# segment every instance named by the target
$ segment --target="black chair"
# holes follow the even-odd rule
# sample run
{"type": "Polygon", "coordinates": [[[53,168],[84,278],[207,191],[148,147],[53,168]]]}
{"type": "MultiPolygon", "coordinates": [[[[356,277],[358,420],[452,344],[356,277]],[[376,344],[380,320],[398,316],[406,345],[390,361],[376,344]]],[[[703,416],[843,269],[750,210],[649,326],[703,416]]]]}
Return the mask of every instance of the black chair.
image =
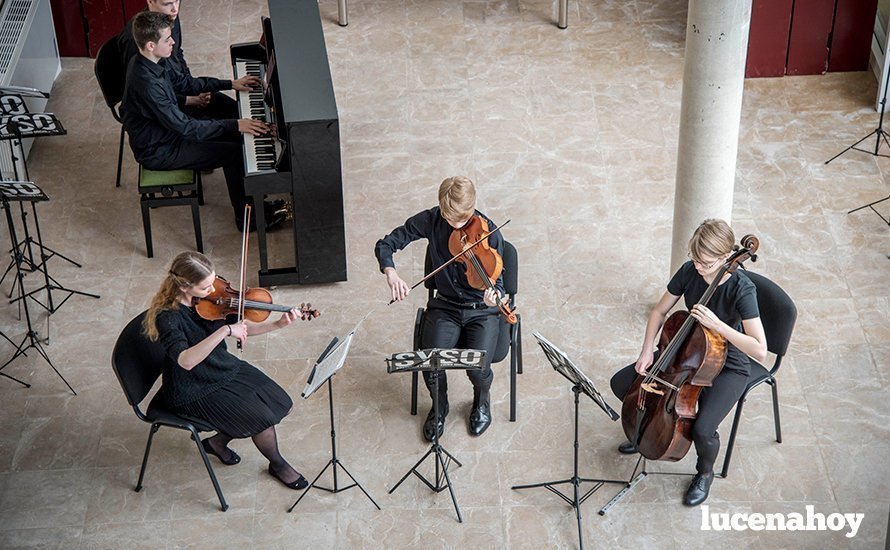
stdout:
{"type": "Polygon", "coordinates": [[[118,338],[113,351],[112,364],[114,371],[130,405],[139,419],[151,425],[143,460],[135,492],[141,491],[154,434],[163,426],[189,431],[201,456],[220,502],[222,511],[226,511],[228,507],[211,464],[201,442],[200,432],[216,431],[214,427],[200,420],[181,416],[171,412],[164,404],[159,391],[155,394],[144,414],[139,405],[145,398],[160,375],[165,354],[160,343],[150,341],[141,331],[144,312],[128,323],[118,338]]]}
{"type": "MultiPolygon", "coordinates": [[[[491,361],[492,365],[505,359],[510,352],[510,421],[516,421],[516,375],[522,373],[521,317],[518,312],[516,325],[510,325],[501,315],[500,320],[500,327],[495,355],[491,361]]],[[[511,243],[504,241],[503,264],[503,281],[505,291],[509,298],[512,305],[516,306],[516,295],[518,288],[518,259],[515,247],[511,243]]],[[[426,312],[425,308],[419,308],[416,317],[413,336],[413,343],[415,351],[421,349],[423,321],[426,312]]],[[[418,387],[419,379],[417,372],[412,372],[411,414],[416,416],[417,412],[418,387]]],[[[428,290],[430,299],[434,297],[436,289],[433,277],[423,284],[428,290]]],[[[425,275],[434,270],[428,248],[425,260],[425,275]]],[[[464,345],[461,339],[458,343],[458,347],[464,345]]]]}
{"type": "Polygon", "coordinates": [[[797,309],[790,297],[775,283],[763,276],[746,270],[745,275],[755,284],[759,310],[767,342],[768,351],[775,354],[775,359],[769,370],[758,362],[751,360],[747,387],[738,401],[720,477],[727,477],[731,458],[744,403],[750,391],[765,382],[772,387],[772,394],[776,442],[782,443],[776,374],[787,351],[797,316],[797,309]]]}
{"type": "Polygon", "coordinates": [[[120,104],[123,97],[127,67],[121,63],[122,54],[119,48],[116,36],[112,36],[100,48],[97,54],[94,67],[94,72],[104,99],[116,121],[121,124],[116,181],[116,187],[120,187],[124,138],[124,130],[120,113],[120,104]]]}

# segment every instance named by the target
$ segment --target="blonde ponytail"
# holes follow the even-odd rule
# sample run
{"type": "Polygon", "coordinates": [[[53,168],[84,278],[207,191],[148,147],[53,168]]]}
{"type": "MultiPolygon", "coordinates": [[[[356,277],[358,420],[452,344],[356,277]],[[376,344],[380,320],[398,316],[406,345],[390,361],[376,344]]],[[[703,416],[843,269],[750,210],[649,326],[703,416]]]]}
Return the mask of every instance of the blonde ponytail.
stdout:
{"type": "Polygon", "coordinates": [[[206,278],[214,271],[213,266],[209,259],[202,254],[195,252],[183,252],[175,257],[158,291],[154,296],[143,320],[143,331],[151,341],[157,341],[160,337],[156,322],[159,312],[166,310],[174,310],[179,308],[181,289],[191,287],[206,278]]]}

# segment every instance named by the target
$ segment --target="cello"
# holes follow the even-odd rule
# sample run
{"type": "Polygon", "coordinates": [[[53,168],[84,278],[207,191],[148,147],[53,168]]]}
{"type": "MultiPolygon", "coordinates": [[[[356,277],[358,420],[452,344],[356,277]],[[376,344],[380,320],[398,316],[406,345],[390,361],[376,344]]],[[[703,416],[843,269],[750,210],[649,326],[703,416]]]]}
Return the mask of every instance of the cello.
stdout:
{"type": "MultiPolygon", "coordinates": [[[[692,427],[695,421],[698,398],[703,389],[710,386],[723,368],[727,351],[727,342],[722,336],[702,326],[686,311],[677,311],[668,317],[664,324],[659,338],[658,359],[647,371],[645,375],[638,375],[622,402],[622,426],[626,435],[645,459],[679,461],[685,456],[692,444],[692,427]]],[[[725,262],[699,301],[698,305],[707,305],[725,275],[733,273],[748,259],[755,262],[759,241],[754,235],[745,235],[740,241],[740,245],[725,262]]]]}

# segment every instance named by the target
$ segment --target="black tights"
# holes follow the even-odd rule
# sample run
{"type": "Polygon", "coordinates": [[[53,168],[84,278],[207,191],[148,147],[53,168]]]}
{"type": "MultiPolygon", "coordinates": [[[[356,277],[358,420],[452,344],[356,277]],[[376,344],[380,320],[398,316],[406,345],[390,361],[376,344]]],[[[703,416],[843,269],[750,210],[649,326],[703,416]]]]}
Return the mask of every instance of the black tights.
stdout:
{"type": "MultiPolygon", "coordinates": [[[[697,417],[693,425],[692,435],[698,457],[696,468],[699,474],[711,474],[720,448],[720,441],[717,429],[719,425],[739,400],[747,384],[747,376],[739,371],[723,369],[714,381],[712,386],[703,390],[699,396],[697,417]]],[[[611,379],[610,383],[613,393],[622,401],[637,375],[633,364],[618,371],[611,379]]]]}
{"type": "MultiPolygon", "coordinates": [[[[257,448],[269,461],[271,467],[280,478],[287,483],[291,483],[299,479],[300,475],[281,455],[278,447],[276,430],[273,425],[261,432],[252,436],[252,440],[257,448]]],[[[218,433],[209,439],[210,445],[219,453],[228,452],[227,446],[233,438],[222,433],[218,433]]]]}

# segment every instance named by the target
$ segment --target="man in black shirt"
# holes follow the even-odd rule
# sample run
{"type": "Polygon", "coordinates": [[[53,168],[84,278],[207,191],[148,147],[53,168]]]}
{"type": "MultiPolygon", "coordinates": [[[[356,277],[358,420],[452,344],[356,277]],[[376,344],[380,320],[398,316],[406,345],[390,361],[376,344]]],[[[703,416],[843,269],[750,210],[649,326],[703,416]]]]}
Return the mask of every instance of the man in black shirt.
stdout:
{"type": "MultiPolygon", "coordinates": [[[[171,34],[171,21],[165,14],[147,11],[139,13],[134,19],[134,38],[141,52],[130,60],[122,104],[123,124],[130,138],[130,145],[138,162],[148,169],[159,170],[194,169],[205,170],[223,167],[231,203],[235,212],[236,225],[241,229],[243,210],[246,202],[243,177],[245,172],[240,132],[257,136],[269,132],[269,127],[263,122],[251,119],[197,120],[182,112],[177,104],[174,89],[183,89],[190,95],[212,90],[214,84],[206,79],[190,77],[168,70],[159,62],[172,54],[174,44],[171,34]]],[[[268,218],[270,227],[283,222],[283,216],[279,214],[268,218]]]]}
{"type": "MultiPolygon", "coordinates": [[[[213,91],[202,92],[196,95],[187,95],[185,91],[176,89],[177,103],[183,112],[194,118],[231,119],[238,117],[237,103],[229,96],[218,91],[227,89],[244,90],[251,86],[249,76],[235,81],[203,77],[207,81],[213,83],[213,91]]],[[[179,15],[180,0],[147,0],[147,11],[162,13],[168,16],[172,23],[171,32],[174,43],[173,52],[164,62],[168,68],[180,76],[192,77],[182,50],[182,33],[179,15]]],[[[126,67],[132,57],[140,53],[133,36],[133,20],[131,19],[117,37],[118,48],[122,55],[122,66],[126,67]]]]}
{"type": "MultiPolygon", "coordinates": [[[[491,423],[490,389],[493,378],[490,362],[496,349],[500,321],[497,305],[504,293],[502,276],[497,277],[493,289],[483,291],[470,287],[463,264],[455,262],[434,276],[437,293],[428,303],[423,328],[422,348],[454,348],[463,335],[465,348],[486,350],[486,364],[483,370],[468,370],[467,375],[474,387],[474,400],[468,424],[469,434],[476,436],[481,435],[491,423]]],[[[448,243],[452,231],[466,225],[473,216],[481,216],[493,229],[494,224],[475,209],[476,196],[474,183],[466,177],[458,176],[445,179],[439,187],[439,206],[416,214],[375,244],[375,252],[381,272],[385,274],[394,300],[401,300],[408,296],[409,287],[397,274],[392,257],[395,252],[420,239],[427,239],[432,262],[436,267],[451,259],[448,243]]],[[[424,437],[429,441],[433,440],[434,429],[440,437],[444,431],[444,420],[449,411],[445,371],[423,372],[425,382],[432,398],[434,374],[438,376],[439,417],[435,418],[434,409],[430,410],[423,427],[424,437]]],[[[497,232],[488,237],[489,245],[503,255],[503,238],[497,232]]]]}

